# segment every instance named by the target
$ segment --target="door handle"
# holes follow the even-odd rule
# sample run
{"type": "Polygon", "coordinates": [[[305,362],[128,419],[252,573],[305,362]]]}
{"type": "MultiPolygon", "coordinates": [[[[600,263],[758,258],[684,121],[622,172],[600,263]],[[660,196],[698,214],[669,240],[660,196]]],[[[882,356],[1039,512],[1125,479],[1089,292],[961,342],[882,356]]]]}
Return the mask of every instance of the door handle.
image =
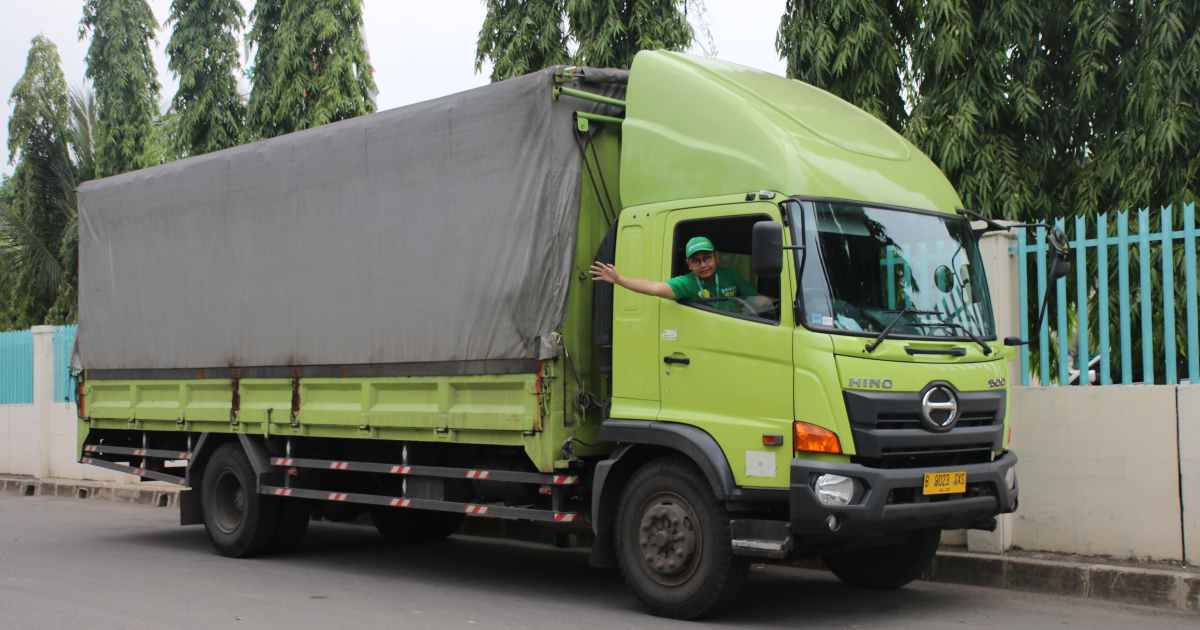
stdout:
{"type": "Polygon", "coordinates": [[[671,364],[686,365],[690,365],[690,358],[686,357],[670,356],[665,356],[663,359],[664,363],[669,365],[671,364]]]}

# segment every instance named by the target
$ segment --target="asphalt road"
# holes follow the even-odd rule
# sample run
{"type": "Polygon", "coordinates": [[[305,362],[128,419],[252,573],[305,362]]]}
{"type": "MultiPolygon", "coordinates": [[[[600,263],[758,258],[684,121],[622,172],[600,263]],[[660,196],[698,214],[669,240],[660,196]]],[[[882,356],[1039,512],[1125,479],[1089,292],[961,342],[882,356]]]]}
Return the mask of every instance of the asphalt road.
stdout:
{"type": "Polygon", "coordinates": [[[716,621],[693,625],[644,615],[616,572],[589,570],[585,552],[474,538],[454,538],[443,544],[399,550],[384,547],[371,528],[315,523],[305,547],[290,556],[236,561],[213,554],[202,527],[178,527],[176,511],[100,501],[0,496],[0,628],[6,630],[79,629],[270,628],[305,629],[432,628],[629,628],[677,626],[847,628],[1086,628],[1200,628],[1200,616],[1033,594],[925,583],[885,594],[850,589],[823,572],[757,566],[736,609],[716,621]]]}

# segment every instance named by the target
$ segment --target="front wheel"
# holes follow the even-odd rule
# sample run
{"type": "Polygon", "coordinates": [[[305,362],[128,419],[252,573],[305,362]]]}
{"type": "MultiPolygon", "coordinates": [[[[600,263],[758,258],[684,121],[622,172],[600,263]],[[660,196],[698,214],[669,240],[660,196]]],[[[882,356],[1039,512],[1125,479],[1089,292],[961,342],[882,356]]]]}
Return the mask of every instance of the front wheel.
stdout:
{"type": "Polygon", "coordinates": [[[682,619],[694,619],[715,613],[736,596],[748,572],[748,562],[732,554],[728,514],[713,494],[701,472],[683,458],[665,458],[647,463],[633,475],[623,493],[615,533],[619,563],[626,582],[653,614],[682,619]]]}
{"type": "Polygon", "coordinates": [[[824,562],[841,581],[853,586],[878,590],[898,589],[918,578],[931,563],[940,541],[940,530],[919,530],[910,534],[901,542],[885,546],[870,547],[824,555],[824,562]]]}

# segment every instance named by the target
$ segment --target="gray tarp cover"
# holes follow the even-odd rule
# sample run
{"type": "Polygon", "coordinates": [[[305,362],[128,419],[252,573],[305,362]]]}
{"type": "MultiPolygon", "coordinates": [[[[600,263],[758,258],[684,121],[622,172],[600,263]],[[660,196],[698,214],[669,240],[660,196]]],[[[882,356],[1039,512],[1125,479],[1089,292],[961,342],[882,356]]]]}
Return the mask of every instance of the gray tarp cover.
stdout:
{"type": "Polygon", "coordinates": [[[223,367],[346,365],[536,359],[563,317],[576,232],[580,177],[571,113],[588,105],[573,98],[551,99],[553,72],[549,70],[446,97],[86,184],[80,188],[79,352],[83,368],[113,370],[223,367]]]}

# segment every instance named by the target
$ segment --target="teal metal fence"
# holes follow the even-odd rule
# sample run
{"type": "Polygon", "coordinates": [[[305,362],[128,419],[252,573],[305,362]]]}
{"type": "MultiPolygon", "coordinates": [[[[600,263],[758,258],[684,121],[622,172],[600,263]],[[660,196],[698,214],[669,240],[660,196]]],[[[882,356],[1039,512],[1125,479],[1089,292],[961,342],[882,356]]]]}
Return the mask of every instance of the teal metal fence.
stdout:
{"type": "MultiPolygon", "coordinates": [[[[0,404],[32,404],[34,400],[34,345],[32,332],[28,330],[0,333],[0,404]]],[[[77,327],[73,325],[56,327],[53,333],[54,387],[54,401],[59,402],[75,402],[75,380],[70,373],[70,360],[74,345],[77,327]]]]}
{"type": "Polygon", "coordinates": [[[33,400],[33,339],[30,331],[0,332],[0,404],[31,404],[33,400]]]}
{"type": "MultiPolygon", "coordinates": [[[[1063,385],[1200,382],[1200,321],[1198,317],[1197,240],[1200,234],[1195,221],[1195,204],[1186,204],[1179,213],[1174,207],[1099,215],[1093,218],[1056,219],[1053,224],[1069,232],[1073,267],[1067,277],[1058,280],[1050,297],[1050,306],[1032,347],[1023,345],[1020,354],[1022,384],[1063,385]]],[[[1021,337],[1028,340],[1046,287],[1047,253],[1045,228],[1017,230],[1018,286],[1021,337]]]]}
{"type": "Polygon", "coordinates": [[[55,369],[54,401],[59,402],[75,402],[76,398],[75,378],[71,375],[70,361],[74,346],[77,328],[75,325],[59,326],[54,332],[53,345],[55,369]]]}

